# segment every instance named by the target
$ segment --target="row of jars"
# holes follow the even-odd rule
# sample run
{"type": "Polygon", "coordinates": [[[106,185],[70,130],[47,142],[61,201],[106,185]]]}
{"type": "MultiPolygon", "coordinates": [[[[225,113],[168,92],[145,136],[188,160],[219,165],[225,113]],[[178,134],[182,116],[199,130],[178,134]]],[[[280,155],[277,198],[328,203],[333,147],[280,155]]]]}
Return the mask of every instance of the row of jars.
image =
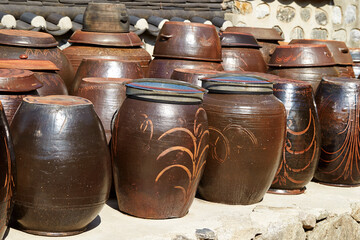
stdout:
{"type": "Polygon", "coordinates": [[[260,201],[268,190],[278,193],[293,194],[302,193],[315,172],[321,148],[321,159],[314,178],[327,184],[354,186],[360,183],[358,148],[358,103],[360,83],[357,79],[323,78],[316,96],[322,130],[320,135],[319,119],[315,108],[311,86],[302,82],[281,79],[257,73],[215,75],[202,79],[204,89],[183,82],[163,79],[141,79],[128,82],[126,90],[127,97],[113,117],[112,123],[111,158],[103,127],[90,101],[80,97],[59,95],[42,97],[30,96],[24,98],[13,119],[9,130],[5,116],[2,110],[2,159],[4,208],[9,210],[2,216],[8,220],[12,194],[16,188],[13,217],[20,229],[33,234],[62,236],[80,233],[96,217],[108,198],[112,171],[120,211],[137,217],[158,219],[184,216],[188,211],[197,191],[202,198],[210,201],[231,204],[252,204],[260,201]]]}

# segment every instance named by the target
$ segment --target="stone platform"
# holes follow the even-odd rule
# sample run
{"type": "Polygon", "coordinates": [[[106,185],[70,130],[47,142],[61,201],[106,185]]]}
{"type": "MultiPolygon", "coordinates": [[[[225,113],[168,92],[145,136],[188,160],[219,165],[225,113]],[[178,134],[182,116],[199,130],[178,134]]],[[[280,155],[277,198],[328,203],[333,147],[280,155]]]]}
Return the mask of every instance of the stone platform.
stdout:
{"type": "MultiPolygon", "coordinates": [[[[360,187],[352,188],[331,187],[315,183],[310,183],[305,194],[295,196],[266,194],[262,202],[253,205],[239,206],[217,204],[198,199],[195,200],[188,214],[180,219],[158,220],[149,220],[132,217],[118,211],[116,200],[110,199],[99,215],[92,223],[89,229],[82,234],[70,237],[61,237],[60,240],[144,240],[195,240],[199,239],[238,240],[260,240],[264,239],[275,240],[339,240],[353,240],[360,239],[360,187]]],[[[55,239],[52,237],[42,237],[28,234],[11,228],[5,240],[40,240],[55,239]]]]}

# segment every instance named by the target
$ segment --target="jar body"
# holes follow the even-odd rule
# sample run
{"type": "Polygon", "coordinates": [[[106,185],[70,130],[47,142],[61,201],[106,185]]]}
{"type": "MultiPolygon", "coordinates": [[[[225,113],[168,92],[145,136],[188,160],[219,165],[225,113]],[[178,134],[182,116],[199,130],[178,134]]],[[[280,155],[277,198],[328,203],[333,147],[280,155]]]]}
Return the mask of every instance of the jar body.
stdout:
{"type": "Polygon", "coordinates": [[[62,236],[78,234],[85,230],[88,224],[95,219],[107,200],[109,194],[111,179],[111,167],[110,154],[107,146],[103,128],[91,104],[76,106],[61,106],[49,104],[31,104],[23,102],[19,108],[11,125],[17,164],[17,192],[14,209],[14,218],[21,229],[32,234],[51,236],[62,236]]]}
{"type": "Polygon", "coordinates": [[[262,53],[258,49],[250,48],[228,47],[222,47],[222,61],[223,59],[222,65],[225,71],[238,71],[263,72],[267,72],[267,66],[264,60],[262,53]]]}
{"type": "Polygon", "coordinates": [[[208,115],[210,137],[209,146],[209,153],[203,176],[200,183],[198,192],[205,199],[210,201],[231,204],[252,204],[261,201],[266,192],[269,188],[273,180],[280,162],[284,142],[286,114],[284,106],[273,94],[222,94],[210,93],[204,96],[204,108],[208,115]]]}
{"type": "Polygon", "coordinates": [[[283,150],[282,159],[270,191],[274,193],[291,194],[299,194],[305,192],[305,186],[310,182],[314,175],[318,162],[320,154],[320,127],[318,115],[315,105],[314,98],[311,87],[298,86],[294,84],[289,83],[285,84],[274,84],[274,95],[285,104],[287,115],[287,125],[285,145],[283,150]]]}
{"type": "Polygon", "coordinates": [[[335,84],[331,82],[322,81],[316,95],[316,103],[318,107],[319,116],[321,127],[321,154],[318,167],[315,173],[315,179],[323,183],[341,186],[352,186],[360,184],[360,172],[358,167],[360,163],[360,159],[358,152],[360,151],[359,140],[359,95],[360,88],[355,89],[347,84],[335,84]]]}
{"type": "Polygon", "coordinates": [[[197,187],[201,177],[208,149],[208,136],[207,116],[201,104],[180,104],[155,102],[126,98],[121,107],[115,119],[112,140],[113,169],[116,193],[120,210],[134,216],[145,218],[161,219],[179,217],[186,215],[195,195],[197,187]]]}
{"type": "Polygon", "coordinates": [[[68,91],[66,86],[63,80],[60,76],[60,75],[53,71],[34,71],[34,74],[36,77],[43,85],[41,88],[37,89],[37,93],[38,92],[40,96],[55,95],[68,95],[68,91]]]}

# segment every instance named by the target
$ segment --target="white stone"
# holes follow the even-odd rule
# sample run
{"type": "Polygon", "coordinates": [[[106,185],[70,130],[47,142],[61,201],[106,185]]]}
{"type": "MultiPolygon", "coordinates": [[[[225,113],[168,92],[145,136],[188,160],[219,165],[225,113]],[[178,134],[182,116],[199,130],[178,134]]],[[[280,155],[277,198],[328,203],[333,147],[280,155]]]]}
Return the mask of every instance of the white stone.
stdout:
{"type": "Polygon", "coordinates": [[[360,204],[359,202],[355,202],[350,205],[351,209],[352,209],[351,214],[352,217],[355,221],[360,222],[360,204]]]}
{"type": "Polygon", "coordinates": [[[309,230],[314,228],[316,224],[316,220],[317,220],[315,215],[303,212],[302,211],[299,215],[299,217],[302,223],[304,229],[309,230]]]}
{"type": "Polygon", "coordinates": [[[337,6],[335,6],[334,8],[333,6],[332,13],[332,21],[334,25],[341,24],[342,22],[342,11],[341,7],[337,6]]]}
{"type": "Polygon", "coordinates": [[[270,13],[270,9],[269,5],[268,5],[264,3],[265,4],[259,4],[256,8],[255,13],[256,11],[256,16],[258,19],[262,19],[269,15],[270,13]]]}
{"type": "Polygon", "coordinates": [[[347,7],[344,16],[345,14],[345,23],[348,24],[354,23],[356,20],[357,11],[357,7],[353,5],[348,5],[347,7]]]}
{"type": "Polygon", "coordinates": [[[359,43],[360,41],[360,30],[358,29],[352,29],[350,32],[350,40],[356,43],[359,43]]]}
{"type": "Polygon", "coordinates": [[[335,30],[333,33],[332,38],[333,40],[342,41],[346,42],[347,40],[347,33],[345,29],[338,29],[340,30],[335,30]]]}

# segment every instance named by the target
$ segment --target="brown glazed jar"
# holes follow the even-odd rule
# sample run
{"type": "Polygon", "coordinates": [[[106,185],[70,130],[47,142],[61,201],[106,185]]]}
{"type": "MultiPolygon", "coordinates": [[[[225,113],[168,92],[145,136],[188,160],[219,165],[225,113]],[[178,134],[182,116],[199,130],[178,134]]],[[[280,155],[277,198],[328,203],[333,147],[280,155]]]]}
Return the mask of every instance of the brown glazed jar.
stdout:
{"type": "Polygon", "coordinates": [[[0,59],[11,59],[15,60],[17,59],[40,60],[46,60],[50,61],[55,64],[57,68],[56,72],[59,74],[62,79],[66,84],[72,81],[75,73],[72,66],[67,58],[60,49],[56,48],[58,44],[55,39],[51,34],[46,33],[23,30],[1,29],[0,32],[0,59]]]}
{"type": "Polygon", "coordinates": [[[151,59],[150,54],[145,49],[141,47],[143,44],[138,36],[134,32],[126,33],[114,33],[92,32],[80,31],[80,30],[73,33],[69,40],[71,46],[64,49],[63,53],[67,56],[76,72],[81,62],[85,58],[94,58],[113,59],[137,61],[140,64],[144,71],[145,77],[148,72],[149,63],[151,59]]]}
{"type": "Polygon", "coordinates": [[[351,55],[347,46],[343,41],[330,40],[310,39],[293,39],[289,44],[326,44],[332,54],[336,63],[336,68],[339,72],[339,76],[345,77],[349,77],[354,78],[355,76],[353,68],[353,64],[351,55]]]}
{"type": "Polygon", "coordinates": [[[263,55],[264,59],[266,63],[269,63],[271,56],[271,55],[279,44],[279,41],[283,41],[284,40],[281,36],[277,31],[276,29],[272,28],[267,28],[245,27],[229,27],[227,28],[226,28],[225,32],[236,32],[250,34],[254,36],[259,44],[262,48],[260,50],[263,55]]]}
{"type": "Polygon", "coordinates": [[[315,105],[313,92],[310,84],[300,81],[285,79],[271,79],[274,85],[274,95],[284,104],[287,114],[287,124],[285,146],[283,149],[282,159],[276,175],[269,192],[281,194],[299,194],[304,193],[307,185],[313,177],[317,166],[320,154],[320,125],[316,107],[315,105]]]}
{"type": "Polygon", "coordinates": [[[21,230],[32,234],[50,236],[64,236],[77,234],[86,230],[88,224],[93,221],[103,207],[108,197],[111,183],[111,162],[110,155],[102,125],[94,110],[92,103],[86,99],[74,96],[55,95],[43,97],[25,97],[12,122],[11,129],[16,157],[17,171],[17,191],[13,215],[14,219],[21,230]]]}
{"type": "Polygon", "coordinates": [[[14,115],[18,107],[21,103],[23,98],[27,96],[35,95],[39,95],[37,90],[43,86],[41,82],[36,78],[33,72],[27,70],[15,69],[0,69],[0,100],[2,104],[8,123],[11,124],[14,115]]]}
{"type": "Polygon", "coordinates": [[[1,176],[0,183],[0,191],[1,195],[0,200],[0,239],[3,239],[6,230],[8,225],[12,210],[13,206],[13,197],[15,193],[15,178],[16,180],[15,171],[15,156],[7,119],[3,108],[1,102],[0,103],[0,160],[0,172],[1,176]]]}
{"type": "Polygon", "coordinates": [[[127,97],[120,108],[114,122],[111,148],[112,152],[115,187],[120,211],[138,217],[156,219],[176,218],[186,215],[195,196],[196,190],[202,174],[208,149],[208,140],[209,136],[206,113],[202,107],[202,98],[205,90],[184,82],[165,79],[139,79],[126,84],[127,97]]]}
{"type": "Polygon", "coordinates": [[[208,116],[210,137],[209,144],[209,153],[202,178],[198,190],[200,196],[206,200],[220,203],[245,205],[260,202],[272,183],[281,159],[286,127],[286,114],[284,105],[273,95],[272,84],[250,73],[233,75],[221,74],[208,78],[203,78],[203,85],[209,92],[204,98],[204,107],[208,116]]]}
{"type": "Polygon", "coordinates": [[[123,78],[134,79],[143,78],[144,74],[143,70],[138,62],[134,61],[114,59],[107,59],[89,58],[87,59],[83,59],[80,65],[76,74],[70,91],[72,94],[77,91],[82,79],[86,77],[111,78],[123,78]]]}
{"type": "Polygon", "coordinates": [[[111,121],[114,114],[120,107],[125,99],[126,95],[124,83],[132,79],[118,78],[83,78],[75,94],[77,96],[85,98],[89,100],[93,103],[95,111],[99,117],[103,125],[108,143],[109,143],[111,136],[111,121]]]}
{"type": "Polygon", "coordinates": [[[359,123],[360,105],[359,101],[360,95],[360,80],[352,78],[333,78],[325,77],[321,82],[316,97],[316,102],[318,109],[321,128],[321,153],[318,167],[315,173],[315,179],[320,182],[331,185],[340,186],[360,186],[360,171],[359,167],[360,163],[359,123]]]}
{"type": "Polygon", "coordinates": [[[211,62],[191,60],[179,59],[154,58],[151,62],[149,66],[149,77],[154,78],[167,78],[165,79],[171,78],[172,74],[174,70],[179,68],[188,69],[198,69],[214,71],[220,71],[224,70],[220,62],[211,62]]]}
{"type": "Polygon", "coordinates": [[[250,34],[239,33],[233,32],[224,32],[220,33],[220,37],[222,49],[222,65],[225,71],[238,71],[263,72],[267,72],[267,66],[265,62],[262,54],[260,51],[261,46],[257,42],[255,38],[250,34]]]}
{"type": "Polygon", "coordinates": [[[311,84],[315,93],[323,76],[338,77],[339,73],[335,67],[336,63],[330,51],[326,45],[310,44],[294,44],[292,45],[283,45],[277,47],[272,55],[268,65],[269,67],[268,73],[275,74],[282,78],[286,78],[291,79],[305,81],[311,84]]]}
{"type": "Polygon", "coordinates": [[[200,86],[202,85],[201,78],[207,77],[221,73],[220,71],[211,70],[197,69],[184,69],[180,68],[174,70],[171,76],[171,80],[172,79],[183,81],[190,83],[194,85],[200,86]]]}

